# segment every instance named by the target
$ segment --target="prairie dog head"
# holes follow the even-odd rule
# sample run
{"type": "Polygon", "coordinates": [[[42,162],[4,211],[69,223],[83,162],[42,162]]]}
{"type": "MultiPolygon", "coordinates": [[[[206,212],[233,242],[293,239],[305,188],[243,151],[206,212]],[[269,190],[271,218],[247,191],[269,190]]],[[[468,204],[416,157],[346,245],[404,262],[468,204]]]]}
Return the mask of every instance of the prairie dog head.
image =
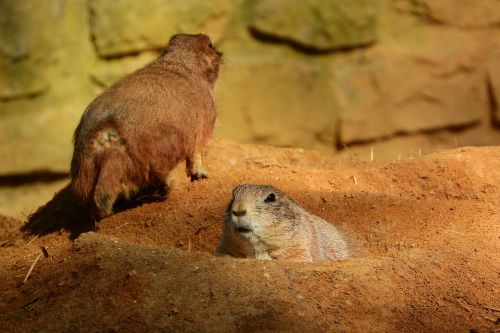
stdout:
{"type": "Polygon", "coordinates": [[[213,46],[209,37],[203,34],[197,34],[193,35],[189,34],[177,34],[172,36],[161,57],[175,58],[180,61],[187,64],[191,68],[201,73],[208,82],[213,84],[217,80],[220,65],[222,61],[222,53],[218,52],[213,46]]]}
{"type": "Polygon", "coordinates": [[[232,199],[227,208],[225,218],[225,232],[232,234],[233,238],[249,242],[254,249],[257,256],[259,252],[266,252],[284,246],[283,242],[294,236],[299,220],[299,212],[296,203],[279,189],[269,185],[260,185],[244,184],[236,187],[233,191],[232,199]]]}

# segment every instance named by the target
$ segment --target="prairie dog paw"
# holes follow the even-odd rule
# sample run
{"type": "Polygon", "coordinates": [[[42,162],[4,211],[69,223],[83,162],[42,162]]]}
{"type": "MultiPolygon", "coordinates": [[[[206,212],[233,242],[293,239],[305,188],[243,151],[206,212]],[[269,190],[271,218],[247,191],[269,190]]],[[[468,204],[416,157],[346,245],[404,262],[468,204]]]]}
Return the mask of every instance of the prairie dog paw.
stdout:
{"type": "Polygon", "coordinates": [[[209,177],[208,171],[204,168],[203,164],[203,160],[201,151],[197,151],[190,157],[186,160],[186,171],[187,175],[191,178],[191,181],[197,181],[195,180],[205,179],[209,177]]]}
{"type": "Polygon", "coordinates": [[[202,167],[200,167],[196,168],[188,169],[188,176],[190,176],[192,182],[193,181],[199,180],[201,179],[205,179],[209,178],[209,175],[207,170],[202,167]]]}

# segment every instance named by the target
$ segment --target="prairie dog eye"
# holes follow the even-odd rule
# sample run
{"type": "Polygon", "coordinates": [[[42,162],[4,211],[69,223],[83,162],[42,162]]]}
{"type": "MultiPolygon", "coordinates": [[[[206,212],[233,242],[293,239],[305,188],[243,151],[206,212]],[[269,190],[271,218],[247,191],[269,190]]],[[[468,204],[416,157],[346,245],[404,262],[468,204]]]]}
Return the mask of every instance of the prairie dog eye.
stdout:
{"type": "Polygon", "coordinates": [[[264,201],[264,202],[268,203],[277,201],[276,200],[275,195],[274,193],[270,193],[266,198],[264,201]]]}

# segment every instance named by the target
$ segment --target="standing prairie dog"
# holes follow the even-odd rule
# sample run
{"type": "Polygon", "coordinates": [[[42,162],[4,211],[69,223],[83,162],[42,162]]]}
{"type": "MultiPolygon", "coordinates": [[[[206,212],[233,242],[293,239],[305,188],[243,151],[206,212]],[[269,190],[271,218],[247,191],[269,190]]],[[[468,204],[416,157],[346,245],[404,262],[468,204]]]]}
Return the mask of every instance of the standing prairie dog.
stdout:
{"type": "Polygon", "coordinates": [[[115,83],[95,99],[86,109],[74,134],[74,152],[71,164],[71,186],[75,196],[92,208],[98,219],[112,214],[115,202],[120,198],[130,200],[140,192],[152,188],[159,189],[165,195],[169,186],[167,178],[170,172],[179,162],[185,160],[187,174],[194,180],[208,177],[207,173],[202,164],[201,150],[212,135],[216,114],[214,90],[222,54],[214,49],[208,36],[179,34],[172,37],[161,56],[150,64],[115,83]]]}
{"type": "Polygon", "coordinates": [[[315,261],[341,259],[349,258],[349,251],[345,240],[338,230],[331,224],[303,209],[281,191],[271,185],[258,185],[244,184],[236,187],[233,191],[233,197],[226,211],[224,227],[220,242],[216,251],[216,255],[230,255],[236,257],[263,259],[284,259],[298,261],[315,261]]]}

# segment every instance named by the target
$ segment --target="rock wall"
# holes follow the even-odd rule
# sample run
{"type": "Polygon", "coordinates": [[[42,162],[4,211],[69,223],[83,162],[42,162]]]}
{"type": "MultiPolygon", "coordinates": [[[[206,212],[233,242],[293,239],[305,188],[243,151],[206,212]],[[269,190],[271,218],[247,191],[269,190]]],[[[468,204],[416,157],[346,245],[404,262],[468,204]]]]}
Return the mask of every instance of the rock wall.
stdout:
{"type": "Polygon", "coordinates": [[[216,126],[217,136],[245,142],[256,142],[284,146],[312,147],[354,151],[374,146],[381,157],[395,158],[398,153],[421,149],[425,151],[456,145],[500,145],[500,2],[496,0],[355,0],[186,0],[182,1],[160,0],[44,0],[3,0],[0,7],[0,175],[21,174],[36,171],[67,172],[72,152],[72,133],[84,109],[97,94],[119,78],[151,61],[175,32],[207,32],[226,56],[218,87],[219,117],[216,126]]]}

